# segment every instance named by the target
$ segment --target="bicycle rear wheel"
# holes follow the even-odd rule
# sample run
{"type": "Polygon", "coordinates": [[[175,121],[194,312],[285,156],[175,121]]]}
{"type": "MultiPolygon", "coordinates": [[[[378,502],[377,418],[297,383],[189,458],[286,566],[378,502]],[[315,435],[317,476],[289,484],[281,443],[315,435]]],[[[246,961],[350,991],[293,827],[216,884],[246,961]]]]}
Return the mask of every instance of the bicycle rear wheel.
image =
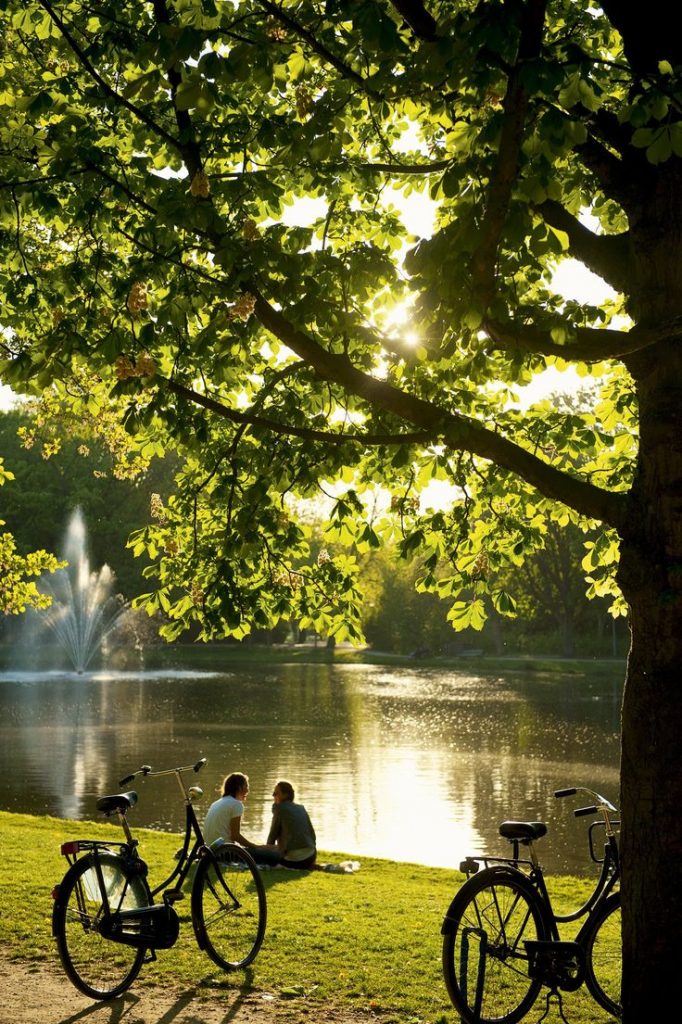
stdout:
{"type": "Polygon", "coordinates": [[[253,961],[261,946],[265,932],[267,912],[265,892],[259,871],[250,853],[235,844],[227,843],[214,851],[209,851],[200,861],[193,884],[191,905],[193,925],[198,944],[217,965],[228,971],[245,967],[253,961]]]}
{"type": "Polygon", "coordinates": [[[586,983],[590,992],[598,1003],[617,1018],[622,1017],[621,994],[622,953],[621,912],[620,893],[615,893],[605,900],[586,939],[586,983]]]}
{"type": "Polygon", "coordinates": [[[139,972],[146,950],[111,941],[101,934],[99,929],[104,914],[103,897],[95,865],[95,858],[99,860],[111,912],[149,907],[151,901],[146,881],[139,875],[131,875],[123,859],[113,854],[102,853],[85,856],[69,869],[60,886],[53,913],[53,931],[64,970],[71,981],[81,992],[94,999],[104,1000],[116,997],[130,986],[139,972]]]}
{"type": "Polygon", "coordinates": [[[544,912],[535,891],[522,875],[491,868],[473,876],[463,885],[452,902],[446,919],[442,953],[444,978],[451,1001],[465,1024],[515,1024],[529,1012],[540,990],[540,981],[529,978],[525,942],[546,939],[548,932],[544,912]]]}

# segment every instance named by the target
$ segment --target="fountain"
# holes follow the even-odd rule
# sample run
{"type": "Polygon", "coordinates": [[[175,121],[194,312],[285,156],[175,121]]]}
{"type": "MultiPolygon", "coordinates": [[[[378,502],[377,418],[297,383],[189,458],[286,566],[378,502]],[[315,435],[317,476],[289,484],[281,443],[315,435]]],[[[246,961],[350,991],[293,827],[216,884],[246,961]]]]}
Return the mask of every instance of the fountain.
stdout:
{"type": "Polygon", "coordinates": [[[85,522],[81,511],[78,507],[72,514],[68,524],[62,557],[68,562],[68,566],[41,582],[41,590],[52,598],[52,605],[40,616],[44,625],[50,629],[68,656],[76,672],[80,674],[86,671],[93,658],[116,627],[126,610],[120,599],[112,595],[113,573],[106,563],[98,572],[91,572],[88,558],[85,522]]]}

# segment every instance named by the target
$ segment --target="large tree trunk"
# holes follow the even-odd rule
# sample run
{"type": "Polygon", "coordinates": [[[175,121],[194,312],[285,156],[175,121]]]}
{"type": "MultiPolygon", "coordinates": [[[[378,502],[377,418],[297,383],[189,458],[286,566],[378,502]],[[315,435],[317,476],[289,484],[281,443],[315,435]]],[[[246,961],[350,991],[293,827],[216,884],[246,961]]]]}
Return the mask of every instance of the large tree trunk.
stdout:
{"type": "Polygon", "coordinates": [[[682,610],[677,599],[667,606],[669,596],[662,587],[660,593],[643,596],[633,606],[632,648],[629,659],[623,710],[621,777],[623,933],[623,999],[625,1024],[638,1024],[657,1019],[653,1014],[654,1005],[674,1007],[679,997],[679,980],[677,976],[677,939],[682,923],[682,890],[678,876],[682,855],[682,772],[680,768],[680,744],[682,740],[682,610]]]}
{"type": "MultiPolygon", "coordinates": [[[[682,353],[678,340],[670,339],[631,361],[630,368],[636,381],[640,415],[640,455],[631,493],[630,517],[621,544],[620,583],[631,608],[631,644],[623,708],[621,770],[623,938],[624,955],[623,994],[625,1024],[639,1024],[654,1019],[654,1006],[673,1008],[678,1004],[677,939],[682,923],[682,890],[677,877],[682,857],[682,771],[680,753],[682,738],[682,353]]],[[[682,290],[682,233],[678,200],[680,171],[672,166],[654,195],[647,196],[640,223],[633,222],[639,268],[636,318],[641,322],[671,322],[679,315],[682,290]]]]}

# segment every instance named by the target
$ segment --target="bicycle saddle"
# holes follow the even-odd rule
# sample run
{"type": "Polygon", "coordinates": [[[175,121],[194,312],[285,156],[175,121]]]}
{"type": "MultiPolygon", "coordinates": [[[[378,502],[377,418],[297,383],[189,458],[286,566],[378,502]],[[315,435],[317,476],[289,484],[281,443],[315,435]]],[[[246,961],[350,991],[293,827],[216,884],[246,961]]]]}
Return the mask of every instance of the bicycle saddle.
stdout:
{"type": "Polygon", "coordinates": [[[105,815],[109,815],[117,811],[125,812],[131,808],[136,804],[138,798],[136,791],[130,791],[126,793],[104,796],[97,800],[96,808],[105,815]]]}
{"type": "Polygon", "coordinates": [[[527,843],[542,837],[547,834],[547,827],[545,823],[541,822],[533,822],[505,821],[499,825],[499,834],[503,837],[511,841],[519,841],[522,843],[527,843]]]}

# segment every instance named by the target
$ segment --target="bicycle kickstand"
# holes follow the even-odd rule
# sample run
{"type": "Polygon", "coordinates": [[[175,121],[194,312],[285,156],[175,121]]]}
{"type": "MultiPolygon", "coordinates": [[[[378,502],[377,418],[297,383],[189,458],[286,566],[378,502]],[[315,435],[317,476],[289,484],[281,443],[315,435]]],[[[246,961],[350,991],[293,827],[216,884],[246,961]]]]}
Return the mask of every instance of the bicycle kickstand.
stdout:
{"type": "Polygon", "coordinates": [[[545,1010],[542,1016],[538,1020],[537,1024],[541,1024],[548,1018],[550,1013],[551,1001],[555,999],[557,1006],[559,1018],[564,1024],[569,1024],[563,1012],[563,1003],[561,994],[557,986],[549,989],[546,998],[545,1010]]]}

